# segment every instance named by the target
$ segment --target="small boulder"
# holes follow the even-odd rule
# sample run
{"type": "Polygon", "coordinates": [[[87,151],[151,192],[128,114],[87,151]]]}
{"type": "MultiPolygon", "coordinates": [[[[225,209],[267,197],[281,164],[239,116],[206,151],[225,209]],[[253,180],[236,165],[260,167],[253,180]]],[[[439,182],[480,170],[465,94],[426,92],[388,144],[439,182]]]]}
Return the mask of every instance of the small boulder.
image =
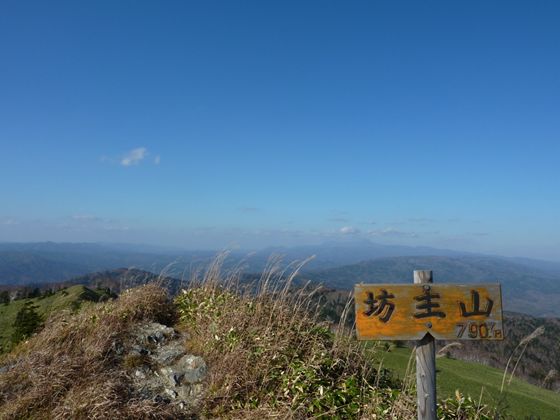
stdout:
{"type": "Polygon", "coordinates": [[[173,366],[176,370],[182,373],[181,383],[185,383],[192,384],[201,382],[206,376],[207,372],[207,366],[205,362],[201,357],[192,355],[185,355],[173,366]]]}
{"type": "Polygon", "coordinates": [[[177,359],[185,354],[185,348],[182,342],[173,342],[159,348],[155,350],[152,357],[160,365],[166,366],[174,363],[177,359]]]}
{"type": "Polygon", "coordinates": [[[202,382],[207,374],[207,367],[205,362],[201,357],[186,354],[185,341],[188,336],[179,334],[172,328],[156,323],[149,323],[140,326],[131,337],[127,350],[128,354],[143,360],[143,365],[135,367],[132,372],[132,379],[137,392],[144,398],[150,398],[157,402],[170,403],[175,405],[182,410],[191,409],[197,405],[203,395],[204,387],[202,382]]]}
{"type": "Polygon", "coordinates": [[[175,339],[178,335],[173,328],[165,326],[165,325],[153,322],[141,326],[137,331],[135,335],[136,340],[143,344],[148,345],[153,345],[160,346],[171,340],[175,339]]]}

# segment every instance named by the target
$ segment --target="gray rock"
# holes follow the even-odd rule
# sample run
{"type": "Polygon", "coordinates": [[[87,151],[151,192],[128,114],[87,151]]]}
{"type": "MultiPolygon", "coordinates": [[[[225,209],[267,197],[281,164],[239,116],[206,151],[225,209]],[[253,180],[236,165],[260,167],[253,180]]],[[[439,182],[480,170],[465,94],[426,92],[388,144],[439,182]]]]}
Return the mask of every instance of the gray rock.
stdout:
{"type": "Polygon", "coordinates": [[[175,342],[161,347],[154,351],[153,358],[159,365],[167,365],[171,364],[177,360],[177,359],[185,354],[185,350],[183,344],[179,342],[175,342]]]}
{"type": "Polygon", "coordinates": [[[165,389],[165,393],[171,397],[172,399],[176,399],[177,398],[179,394],[175,390],[169,389],[165,389]]]}
{"type": "Polygon", "coordinates": [[[192,355],[186,355],[181,358],[173,367],[173,368],[182,373],[181,383],[187,383],[192,384],[200,382],[206,377],[207,371],[207,367],[205,361],[201,357],[192,355]]]}
{"type": "Polygon", "coordinates": [[[179,386],[180,384],[180,379],[182,378],[182,374],[181,373],[176,371],[173,367],[163,367],[159,369],[159,376],[164,379],[167,383],[169,385],[173,387],[179,386]]]}
{"type": "Polygon", "coordinates": [[[169,384],[173,386],[178,386],[186,384],[193,384],[201,382],[206,376],[207,372],[207,368],[206,364],[202,358],[194,355],[185,355],[174,364],[170,366],[164,366],[159,369],[159,373],[161,377],[166,379],[169,384]]]}
{"type": "Polygon", "coordinates": [[[111,348],[115,353],[116,354],[120,356],[121,355],[123,355],[125,350],[123,345],[121,342],[117,341],[113,341],[111,344],[111,348]]]}
{"type": "Polygon", "coordinates": [[[15,366],[15,362],[9,362],[0,367],[0,373],[5,373],[9,371],[15,366]]]}
{"type": "Polygon", "coordinates": [[[177,334],[173,328],[157,323],[149,323],[143,325],[139,327],[135,334],[136,338],[142,343],[148,345],[154,345],[158,346],[163,345],[167,342],[176,338],[177,334]]]}
{"type": "Polygon", "coordinates": [[[142,398],[151,399],[159,403],[166,403],[173,404],[182,410],[189,410],[197,405],[204,392],[204,386],[202,382],[207,374],[207,367],[205,361],[200,357],[186,354],[184,342],[186,335],[180,335],[172,328],[156,323],[148,323],[140,326],[131,337],[131,342],[125,347],[125,353],[132,355],[140,355],[145,356],[145,364],[134,369],[131,379],[138,395],[142,398]]]}
{"type": "Polygon", "coordinates": [[[129,353],[131,355],[136,355],[141,356],[139,355],[145,356],[143,355],[148,355],[152,352],[150,350],[143,346],[139,345],[133,345],[130,350],[129,353]]]}

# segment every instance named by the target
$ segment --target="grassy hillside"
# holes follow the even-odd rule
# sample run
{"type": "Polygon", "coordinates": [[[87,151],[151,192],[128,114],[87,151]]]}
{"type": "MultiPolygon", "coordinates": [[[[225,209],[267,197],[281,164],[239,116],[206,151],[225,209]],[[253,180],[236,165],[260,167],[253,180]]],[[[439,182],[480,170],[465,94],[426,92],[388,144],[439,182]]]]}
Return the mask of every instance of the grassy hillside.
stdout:
{"type": "MultiPolygon", "coordinates": [[[[471,395],[477,402],[483,388],[482,401],[491,406],[499,405],[506,408],[506,411],[517,419],[522,419],[532,415],[536,418],[556,420],[560,411],[560,393],[545,390],[518,379],[514,379],[509,386],[505,387],[503,401],[500,395],[500,389],[503,372],[504,371],[475,363],[441,357],[437,359],[437,380],[438,398],[454,397],[457,388],[461,393],[471,395]]],[[[400,378],[404,378],[409,360],[411,356],[411,350],[407,348],[397,348],[381,354],[381,365],[395,372],[400,378]]]]}
{"type": "MultiPolygon", "coordinates": [[[[550,376],[551,370],[560,372],[560,339],[560,318],[544,318],[505,311],[503,315],[505,336],[503,341],[461,341],[459,346],[450,347],[448,351],[453,358],[470,361],[501,369],[505,367],[508,359],[520,341],[538,328],[543,326],[544,332],[533,340],[526,349],[523,356],[523,361],[516,370],[516,375],[535,385],[542,386],[553,390],[560,391],[560,374],[550,376]]],[[[346,320],[349,327],[354,324],[354,303],[347,300],[352,298],[352,294],[348,291],[323,288],[315,294],[316,300],[322,303],[322,309],[321,316],[325,319],[337,323],[347,304],[352,309],[347,315],[346,320]]],[[[439,341],[437,345],[441,348],[450,342],[439,341]]]]}
{"type": "Polygon", "coordinates": [[[77,285],[58,291],[53,295],[42,298],[22,299],[13,301],[8,304],[0,304],[0,353],[5,349],[9,347],[10,342],[10,338],[13,332],[13,325],[18,311],[30,302],[37,307],[36,312],[45,320],[50,313],[64,309],[76,309],[83,301],[91,301],[96,302],[107,297],[107,295],[104,291],[90,289],[82,285],[77,285]]]}
{"type": "Polygon", "coordinates": [[[550,376],[551,371],[560,371],[560,360],[558,356],[560,351],[560,318],[537,318],[526,315],[506,312],[504,316],[504,328],[507,334],[502,342],[488,341],[461,341],[461,347],[454,347],[449,350],[452,357],[463,360],[467,360],[485,364],[500,369],[504,368],[508,359],[518,344],[538,328],[544,328],[544,332],[530,342],[516,371],[516,375],[523,378],[536,385],[543,386],[553,390],[560,391],[560,378],[558,374],[550,376]]]}
{"type": "MultiPolygon", "coordinates": [[[[388,353],[381,346],[370,346],[357,342],[351,331],[322,321],[309,290],[291,288],[291,281],[273,273],[264,273],[260,283],[245,288],[238,276],[224,278],[216,264],[210,267],[200,282],[190,282],[187,288],[172,301],[161,287],[151,284],[126,291],[117,299],[83,307],[72,315],[52,318],[42,331],[0,358],[0,419],[23,418],[181,418],[353,418],[416,419],[415,392],[410,381],[403,377],[411,351],[402,348],[388,353]],[[138,348],[138,343],[130,341],[139,331],[156,322],[169,326],[183,338],[175,343],[173,349],[187,355],[179,360],[198,358],[209,368],[202,383],[197,383],[204,391],[196,402],[185,404],[171,388],[154,395],[146,379],[165,376],[173,388],[183,376],[169,375],[168,367],[145,356],[159,352],[157,336],[143,339],[145,348],[138,348]]],[[[497,389],[501,380],[500,371],[479,365],[440,358],[438,419],[494,419],[494,406],[499,403],[497,389]],[[472,396],[475,400],[457,401],[455,389],[472,396]],[[477,403],[483,383],[485,407],[477,403]]],[[[509,412],[519,418],[532,413],[544,419],[552,418],[560,406],[558,395],[515,380],[508,392],[509,412]]],[[[78,285],[49,298],[32,300],[44,312],[79,305],[71,303],[94,299],[96,292],[78,285]]]]}
{"type": "MultiPolygon", "coordinates": [[[[192,284],[172,302],[163,290],[153,284],[126,291],[117,299],[84,307],[73,315],[55,318],[38,334],[0,358],[0,419],[23,418],[152,418],[156,419],[231,418],[363,418],[412,419],[416,417],[413,391],[405,387],[386,370],[376,368],[369,353],[345,329],[331,330],[328,325],[319,321],[305,290],[295,292],[288,283],[277,282],[270,274],[263,275],[263,282],[254,286],[259,290],[239,288],[238,278],[223,278],[214,266],[208,272],[201,284],[192,284]],[[204,381],[200,400],[186,404],[167,388],[155,396],[141,379],[170,374],[168,370],[144,355],[158,352],[159,337],[143,338],[145,349],[130,341],[137,333],[155,322],[171,326],[185,338],[175,344],[175,350],[190,353],[179,360],[198,358],[208,366],[208,374],[204,381]]],[[[489,410],[471,405],[459,407],[452,401],[439,401],[440,419],[465,419],[478,412],[480,420],[489,420],[489,410]]],[[[167,378],[168,387],[192,377],[174,375],[167,378]]]]}
{"type": "MultiPolygon", "coordinates": [[[[28,340],[19,344],[13,351],[0,357],[0,419],[30,419],[109,418],[136,419],[140,418],[167,419],[175,418],[166,407],[150,398],[142,398],[132,394],[133,387],[127,371],[123,353],[123,345],[134,329],[145,321],[169,322],[171,309],[165,291],[154,286],[146,286],[129,293],[125,293],[117,299],[91,305],[85,305],[73,315],[55,318],[39,333],[28,340]]],[[[74,297],[78,298],[85,289],[76,286],[74,297]]]]}

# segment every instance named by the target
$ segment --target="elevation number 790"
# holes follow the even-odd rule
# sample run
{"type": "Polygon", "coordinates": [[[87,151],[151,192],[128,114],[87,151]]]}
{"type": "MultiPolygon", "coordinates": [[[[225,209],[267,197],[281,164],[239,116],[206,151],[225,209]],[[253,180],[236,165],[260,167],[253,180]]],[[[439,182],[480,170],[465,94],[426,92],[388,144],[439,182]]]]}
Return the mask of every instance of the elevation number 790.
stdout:
{"type": "Polygon", "coordinates": [[[495,329],[495,322],[487,321],[489,322],[481,322],[471,321],[466,323],[460,323],[456,324],[457,332],[457,338],[462,338],[466,334],[469,338],[474,339],[479,338],[483,339],[492,337],[498,339],[502,337],[502,329],[495,329]]]}

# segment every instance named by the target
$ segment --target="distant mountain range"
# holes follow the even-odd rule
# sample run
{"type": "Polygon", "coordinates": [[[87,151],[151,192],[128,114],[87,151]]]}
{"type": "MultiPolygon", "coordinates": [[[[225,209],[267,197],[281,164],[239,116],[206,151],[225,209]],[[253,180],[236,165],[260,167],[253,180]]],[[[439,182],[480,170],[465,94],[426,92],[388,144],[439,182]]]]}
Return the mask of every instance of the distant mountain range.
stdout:
{"type": "Polygon", "coordinates": [[[495,282],[501,283],[504,309],[539,316],[560,316],[560,271],[556,271],[547,265],[542,269],[533,267],[534,260],[530,265],[523,261],[495,257],[470,255],[453,257],[431,256],[420,256],[381,258],[319,271],[304,273],[307,279],[324,284],[337,289],[352,289],[355,283],[412,283],[413,270],[433,270],[435,283],[457,283],[461,284],[495,282]]]}
{"type": "MultiPolygon", "coordinates": [[[[366,241],[326,242],[322,245],[285,248],[269,248],[255,252],[239,251],[231,252],[224,264],[224,269],[240,268],[247,273],[260,273],[270,262],[271,255],[283,256],[284,265],[296,260],[300,261],[314,255],[314,259],[306,264],[301,271],[300,279],[322,283],[329,287],[350,290],[356,282],[412,282],[412,271],[419,269],[433,269],[435,282],[451,283],[501,282],[505,309],[540,316],[560,316],[560,263],[528,259],[499,257],[424,247],[386,246],[366,241]]],[[[45,242],[41,243],[0,243],[0,285],[25,285],[67,281],[90,273],[127,268],[146,270],[151,273],[162,273],[162,278],[189,280],[192,274],[203,270],[217,255],[217,251],[192,251],[123,244],[82,244],[45,242]]],[[[93,284],[82,280],[82,284],[93,284]]]]}
{"type": "MultiPolygon", "coordinates": [[[[0,243],[0,284],[24,284],[62,281],[84,274],[123,267],[133,267],[157,273],[165,270],[171,275],[178,277],[190,276],[191,273],[206,265],[214,259],[219,251],[186,251],[148,246],[117,244],[75,243],[62,243],[45,242],[41,243],[0,243]]],[[[306,246],[290,248],[270,248],[254,252],[246,251],[232,251],[225,263],[227,269],[241,264],[247,272],[259,272],[269,265],[272,256],[281,256],[286,264],[296,260],[302,260],[314,255],[314,259],[305,266],[307,270],[325,269],[353,263],[372,258],[408,255],[450,255],[450,251],[421,248],[383,246],[367,242],[327,243],[320,246],[306,246]]]]}
{"type": "Polygon", "coordinates": [[[35,284],[64,281],[80,275],[123,267],[135,267],[158,273],[165,270],[169,266],[174,264],[178,267],[173,268],[176,274],[198,264],[204,265],[211,261],[217,252],[211,251],[172,253],[168,250],[160,250],[155,247],[147,247],[82,243],[59,243],[45,242],[43,243],[0,243],[0,284],[35,284]]]}

